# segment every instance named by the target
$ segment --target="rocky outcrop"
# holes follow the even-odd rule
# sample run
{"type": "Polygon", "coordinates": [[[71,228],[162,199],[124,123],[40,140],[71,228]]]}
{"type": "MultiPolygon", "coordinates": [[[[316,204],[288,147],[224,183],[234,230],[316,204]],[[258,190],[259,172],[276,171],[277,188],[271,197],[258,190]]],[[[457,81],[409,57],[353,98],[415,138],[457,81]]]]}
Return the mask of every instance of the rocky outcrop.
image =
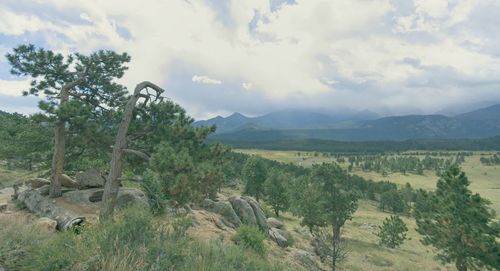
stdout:
{"type": "Polygon", "coordinates": [[[222,215],[222,222],[227,226],[233,228],[239,227],[242,223],[240,219],[229,202],[221,201],[214,201],[209,199],[205,199],[201,204],[201,207],[208,211],[222,215]]]}
{"type": "Polygon", "coordinates": [[[78,187],[78,183],[70,177],[69,176],[65,174],[61,174],[60,180],[61,184],[63,187],[72,188],[76,188],[78,187]]]}
{"type": "Polygon", "coordinates": [[[274,228],[283,229],[284,226],[282,222],[275,218],[271,217],[267,219],[267,222],[269,226],[274,228]]]}
{"type": "Polygon", "coordinates": [[[242,222],[243,224],[251,226],[258,226],[256,217],[254,212],[250,204],[245,200],[241,198],[237,197],[233,197],[229,199],[229,200],[234,210],[242,222]]]}
{"type": "Polygon", "coordinates": [[[26,205],[27,209],[36,214],[42,217],[46,217],[55,220],[57,223],[56,229],[60,230],[66,230],[78,225],[82,224],[85,220],[85,218],[65,209],[55,205],[52,200],[42,196],[39,192],[33,189],[31,189],[20,193],[17,198],[26,205]]]}
{"type": "Polygon", "coordinates": [[[242,197],[242,199],[248,202],[252,209],[258,225],[260,229],[264,232],[266,232],[269,230],[269,226],[267,222],[266,217],[262,209],[257,201],[252,198],[248,197],[242,197]]]}
{"type": "Polygon", "coordinates": [[[94,168],[90,168],[83,172],[78,172],[75,177],[79,189],[96,188],[101,188],[103,187],[105,182],[105,178],[100,171],[94,168]]]}
{"type": "Polygon", "coordinates": [[[268,232],[270,238],[275,242],[281,247],[287,247],[288,245],[288,239],[284,236],[282,234],[279,229],[275,228],[270,228],[268,232]]]}

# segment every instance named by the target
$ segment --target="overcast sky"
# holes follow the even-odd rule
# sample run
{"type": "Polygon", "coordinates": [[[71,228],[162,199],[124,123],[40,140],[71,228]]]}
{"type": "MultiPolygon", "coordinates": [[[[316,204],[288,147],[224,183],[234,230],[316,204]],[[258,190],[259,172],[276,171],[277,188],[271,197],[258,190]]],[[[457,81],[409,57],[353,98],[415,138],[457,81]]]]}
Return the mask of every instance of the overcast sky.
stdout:
{"type": "Polygon", "coordinates": [[[202,118],[228,114],[235,111],[255,115],[286,108],[310,109],[319,111],[362,110],[366,109],[385,114],[431,113],[451,107],[467,104],[500,102],[500,1],[496,0],[229,0],[149,0],[134,1],[113,0],[0,0],[0,110],[28,113],[36,111],[37,98],[19,96],[29,81],[9,75],[9,67],[4,55],[18,44],[28,43],[65,53],[78,52],[88,53],[103,48],[129,52],[132,57],[129,70],[121,81],[131,90],[138,81],[148,80],[156,82],[167,90],[166,95],[183,106],[193,117],[202,118]]]}

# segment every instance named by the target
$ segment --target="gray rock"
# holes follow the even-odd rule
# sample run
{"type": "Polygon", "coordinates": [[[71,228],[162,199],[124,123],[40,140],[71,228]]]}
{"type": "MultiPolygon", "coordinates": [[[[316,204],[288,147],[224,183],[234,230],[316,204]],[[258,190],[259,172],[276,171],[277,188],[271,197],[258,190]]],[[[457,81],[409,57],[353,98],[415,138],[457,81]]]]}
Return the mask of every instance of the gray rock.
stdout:
{"type": "Polygon", "coordinates": [[[70,191],[66,193],[63,193],[63,198],[72,203],[79,204],[92,204],[93,202],[97,202],[102,200],[103,189],[95,188],[94,189],[76,190],[70,191]],[[99,200],[99,196],[100,194],[100,198],[99,200]]]}
{"type": "Polygon", "coordinates": [[[238,216],[243,224],[251,226],[258,226],[257,220],[253,210],[249,203],[241,198],[237,197],[234,197],[229,199],[230,202],[235,212],[238,216]]]}
{"type": "Polygon", "coordinates": [[[208,211],[216,213],[222,215],[222,221],[226,226],[234,228],[239,227],[242,223],[240,219],[229,202],[219,201],[215,201],[208,199],[206,199],[201,203],[201,207],[208,211]]]}
{"type": "Polygon", "coordinates": [[[105,178],[100,171],[94,168],[90,168],[83,172],[78,172],[75,177],[76,181],[78,184],[79,189],[94,188],[99,188],[103,187],[105,182],[105,178]]]}
{"type": "Polygon", "coordinates": [[[60,182],[63,187],[72,188],[76,188],[78,187],[78,183],[70,177],[69,176],[65,174],[61,174],[60,182]]]}
{"type": "Polygon", "coordinates": [[[146,196],[143,191],[140,190],[135,188],[120,188],[117,199],[116,206],[118,208],[124,208],[131,205],[137,205],[142,206],[146,208],[149,208],[149,204],[146,196]]]}
{"type": "Polygon", "coordinates": [[[288,246],[288,242],[287,238],[280,234],[279,229],[275,228],[270,228],[268,232],[269,236],[271,239],[272,240],[278,244],[278,246],[282,247],[286,247],[288,246]]]}
{"type": "Polygon", "coordinates": [[[0,189],[0,194],[14,194],[15,192],[14,188],[12,187],[5,187],[7,188],[0,189]]]}
{"type": "Polygon", "coordinates": [[[274,228],[283,229],[284,226],[282,222],[275,218],[271,217],[267,219],[267,222],[269,226],[274,228]]]}
{"type": "Polygon", "coordinates": [[[245,200],[248,202],[252,209],[254,213],[257,223],[259,227],[262,231],[267,232],[269,228],[269,226],[267,222],[266,217],[262,209],[257,201],[252,198],[248,197],[243,197],[241,198],[245,200]]]}
{"type": "Polygon", "coordinates": [[[34,178],[26,181],[25,183],[32,188],[37,188],[41,187],[45,185],[49,185],[50,183],[50,181],[46,179],[40,178],[34,178]]]}

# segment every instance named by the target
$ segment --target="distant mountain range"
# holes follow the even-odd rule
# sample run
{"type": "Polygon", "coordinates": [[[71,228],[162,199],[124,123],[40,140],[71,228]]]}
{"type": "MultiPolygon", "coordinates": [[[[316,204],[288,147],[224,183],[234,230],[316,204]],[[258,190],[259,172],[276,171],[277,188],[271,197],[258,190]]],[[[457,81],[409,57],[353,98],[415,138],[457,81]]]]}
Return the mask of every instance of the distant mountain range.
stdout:
{"type": "Polygon", "coordinates": [[[228,117],[218,117],[203,121],[194,122],[194,126],[209,125],[217,125],[217,133],[211,136],[211,140],[230,141],[240,141],[255,142],[285,140],[311,139],[353,141],[388,140],[427,139],[468,138],[485,138],[500,135],[500,104],[453,116],[435,115],[411,115],[384,117],[380,118],[376,113],[365,111],[353,114],[339,115],[329,115],[297,110],[289,110],[273,112],[259,117],[247,117],[239,113],[235,113],[228,117]]]}

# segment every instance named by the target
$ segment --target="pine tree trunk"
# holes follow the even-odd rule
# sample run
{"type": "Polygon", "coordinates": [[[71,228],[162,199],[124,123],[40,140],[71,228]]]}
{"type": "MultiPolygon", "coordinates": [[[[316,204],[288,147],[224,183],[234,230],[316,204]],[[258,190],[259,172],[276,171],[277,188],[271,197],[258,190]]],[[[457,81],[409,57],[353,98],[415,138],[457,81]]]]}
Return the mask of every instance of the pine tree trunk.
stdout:
{"type": "Polygon", "coordinates": [[[135,106],[137,102],[141,97],[141,90],[148,87],[152,88],[158,92],[157,97],[164,90],[149,82],[145,81],[138,84],[135,89],[133,94],[128,101],[125,108],[123,117],[119,127],[113,148],[112,158],[110,167],[110,171],[104,187],[102,204],[99,217],[100,221],[104,221],[111,218],[115,207],[121,181],[123,162],[123,153],[127,146],[127,134],[130,123],[132,119],[135,106]]]}
{"type": "Polygon", "coordinates": [[[61,183],[60,178],[63,172],[64,155],[65,147],[65,137],[64,128],[65,130],[64,124],[65,125],[63,121],[58,121],[55,126],[54,149],[53,157],[52,162],[52,181],[50,186],[49,195],[52,198],[60,197],[62,195],[61,188],[61,183]]]}
{"type": "Polygon", "coordinates": [[[332,267],[332,271],[335,271],[339,254],[340,234],[340,227],[334,224],[332,224],[332,267]]]}
{"type": "MultiPolygon", "coordinates": [[[[55,132],[54,140],[54,149],[52,163],[52,181],[50,186],[49,195],[52,198],[60,197],[62,195],[61,188],[61,183],[60,179],[63,172],[64,159],[65,149],[65,124],[64,120],[60,119],[55,123],[54,134],[55,132]]],[[[60,107],[64,106],[68,102],[69,98],[70,85],[67,85],[62,88],[60,95],[60,107]]]]}

